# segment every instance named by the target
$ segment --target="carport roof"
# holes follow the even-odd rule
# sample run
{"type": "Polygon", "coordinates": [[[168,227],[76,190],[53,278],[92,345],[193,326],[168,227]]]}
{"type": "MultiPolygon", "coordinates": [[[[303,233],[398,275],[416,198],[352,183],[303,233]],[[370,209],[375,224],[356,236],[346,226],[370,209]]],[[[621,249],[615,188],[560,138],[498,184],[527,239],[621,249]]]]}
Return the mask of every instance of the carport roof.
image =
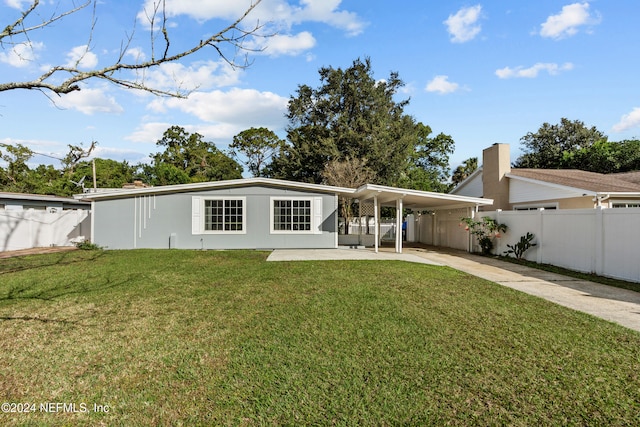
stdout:
{"type": "Polygon", "coordinates": [[[449,194],[407,189],[371,184],[366,184],[355,190],[351,197],[358,199],[361,203],[372,199],[377,196],[378,203],[382,206],[394,206],[397,200],[402,199],[404,208],[431,210],[463,208],[468,207],[474,207],[480,205],[490,205],[494,203],[492,199],[479,198],[449,194]]]}

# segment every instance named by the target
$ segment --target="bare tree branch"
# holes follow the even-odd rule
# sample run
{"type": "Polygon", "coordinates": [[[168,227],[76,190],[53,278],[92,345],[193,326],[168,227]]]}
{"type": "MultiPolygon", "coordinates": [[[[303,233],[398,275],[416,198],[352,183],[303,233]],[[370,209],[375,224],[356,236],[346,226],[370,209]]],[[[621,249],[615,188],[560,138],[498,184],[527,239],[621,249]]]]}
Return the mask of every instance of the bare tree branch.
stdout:
{"type": "Polygon", "coordinates": [[[24,23],[27,17],[39,6],[40,2],[39,0],[33,0],[32,4],[28,7],[14,23],[7,26],[0,33],[0,45],[2,45],[4,38],[19,35],[26,35],[34,30],[46,27],[67,16],[75,13],[86,7],[93,2],[89,0],[79,6],[59,14],[55,14],[51,17],[38,24],[25,28],[24,23]]]}
{"type": "Polygon", "coordinates": [[[145,83],[144,72],[166,63],[174,62],[207,48],[213,48],[218,56],[234,68],[247,68],[250,64],[245,54],[256,50],[248,48],[244,43],[251,36],[270,37],[259,33],[262,25],[258,22],[247,30],[241,24],[262,0],[254,0],[241,16],[224,28],[206,39],[195,42],[188,48],[176,53],[170,53],[171,35],[167,22],[167,16],[165,0],[155,3],[151,15],[147,15],[150,25],[151,40],[150,44],[151,58],[145,61],[128,63],[124,61],[126,53],[131,43],[134,33],[128,35],[126,41],[121,42],[120,53],[115,62],[103,68],[85,71],[79,69],[81,62],[90,51],[96,24],[96,11],[97,0],[89,0],[81,5],[60,13],[55,14],[41,23],[27,27],[24,22],[28,16],[32,15],[41,2],[34,0],[16,21],[0,32],[0,46],[4,46],[3,39],[8,37],[12,40],[10,44],[15,45],[12,37],[21,36],[28,40],[28,33],[36,29],[41,29],[92,4],[94,9],[91,28],[86,49],[72,66],[59,65],[54,66],[37,78],[29,81],[0,83],[0,92],[18,89],[49,91],[61,95],[81,90],[79,83],[94,79],[102,79],[120,87],[145,91],[157,95],[175,97],[185,97],[188,93],[179,88],[170,91],[149,86],[145,83]],[[161,57],[156,57],[156,24],[160,19],[163,48],[161,57]],[[127,71],[142,72],[142,78],[125,78],[119,73],[127,71]],[[229,57],[225,52],[226,46],[234,49],[234,57],[229,57]],[[245,53],[244,59],[238,61],[237,56],[240,51],[245,53]]]}

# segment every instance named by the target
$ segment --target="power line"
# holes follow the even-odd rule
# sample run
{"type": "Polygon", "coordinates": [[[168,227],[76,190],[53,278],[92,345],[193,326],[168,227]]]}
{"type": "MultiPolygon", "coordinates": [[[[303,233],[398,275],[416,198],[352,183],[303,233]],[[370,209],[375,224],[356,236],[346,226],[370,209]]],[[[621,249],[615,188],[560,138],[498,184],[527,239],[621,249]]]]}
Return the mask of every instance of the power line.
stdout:
{"type": "MultiPolygon", "coordinates": [[[[32,150],[27,147],[25,148],[28,148],[31,153],[35,155],[38,155],[54,159],[59,161],[63,161],[65,160],[51,155],[38,152],[32,150]]],[[[9,147],[11,147],[11,145],[3,143],[0,143],[0,146],[9,147]]]]}

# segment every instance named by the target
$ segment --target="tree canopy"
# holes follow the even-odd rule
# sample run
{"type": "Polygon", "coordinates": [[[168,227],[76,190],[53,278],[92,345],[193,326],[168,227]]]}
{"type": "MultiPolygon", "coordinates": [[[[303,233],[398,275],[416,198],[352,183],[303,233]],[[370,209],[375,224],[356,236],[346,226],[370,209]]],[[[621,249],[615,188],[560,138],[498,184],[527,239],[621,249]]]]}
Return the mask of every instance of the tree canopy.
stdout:
{"type": "Polygon", "coordinates": [[[58,169],[51,165],[45,165],[41,164],[32,169],[28,163],[35,153],[26,147],[19,144],[13,145],[3,145],[0,149],[0,158],[5,163],[6,167],[0,167],[0,191],[68,196],[82,192],[85,187],[89,188],[93,186],[93,161],[95,161],[96,169],[96,183],[99,188],[119,188],[132,181],[138,168],[137,166],[129,165],[126,161],[120,162],[114,160],[97,158],[92,161],[84,160],[98,143],[92,142],[87,150],[80,145],[69,145],[69,152],[64,158],[60,159],[62,168],[58,169]]]}
{"type": "Polygon", "coordinates": [[[234,137],[232,143],[229,147],[232,156],[247,167],[254,177],[264,176],[267,172],[267,168],[273,158],[279,154],[285,143],[272,131],[266,128],[262,127],[260,128],[251,128],[241,132],[234,137]]]}
{"type": "Polygon", "coordinates": [[[606,136],[594,126],[589,128],[582,122],[578,120],[571,121],[563,117],[559,124],[552,125],[545,122],[536,133],[530,132],[520,139],[524,153],[514,163],[514,167],[525,168],[540,168],[553,169],[566,168],[563,158],[568,154],[574,153],[580,150],[589,149],[595,142],[608,140],[606,136]]]}
{"type": "Polygon", "coordinates": [[[325,166],[335,160],[364,159],[368,168],[374,173],[374,181],[379,184],[396,185],[402,182],[415,188],[434,187],[436,182],[448,173],[448,154],[453,150],[453,140],[444,134],[430,139],[431,129],[404,112],[409,100],[395,100],[404,84],[397,72],[391,72],[385,80],[375,80],[370,59],[356,59],[348,69],[324,67],[319,69],[320,85],[316,88],[301,84],[288,103],[287,143],[270,165],[269,174],[274,177],[305,182],[323,183],[325,166]]]}
{"type": "Polygon", "coordinates": [[[147,183],[154,185],[164,185],[194,182],[215,181],[229,179],[238,179],[242,177],[242,166],[218,149],[213,143],[204,141],[202,134],[187,132],[184,128],[177,126],[172,126],[164,132],[163,137],[155,143],[164,150],[151,155],[152,159],[152,164],[142,166],[147,183]]]}
{"type": "Polygon", "coordinates": [[[593,172],[604,173],[616,173],[640,170],[640,140],[624,140],[619,142],[615,142],[604,140],[600,140],[588,147],[579,149],[575,151],[563,153],[562,163],[563,168],[584,170],[593,172]]]}
{"type": "Polygon", "coordinates": [[[455,169],[452,175],[452,185],[455,186],[459,184],[471,175],[474,171],[478,169],[478,157],[472,157],[467,159],[460,165],[455,169]]]}
{"type": "Polygon", "coordinates": [[[61,168],[57,169],[52,165],[39,165],[32,169],[29,165],[29,161],[36,153],[19,144],[14,145],[0,144],[0,191],[67,196],[80,193],[93,186],[93,161],[96,166],[96,184],[98,188],[119,188],[137,178],[142,178],[145,183],[152,185],[165,185],[242,178],[242,166],[218,149],[213,143],[204,141],[203,136],[197,133],[190,134],[178,126],[172,126],[164,132],[163,136],[156,144],[163,150],[151,155],[153,161],[149,164],[143,163],[132,165],[125,161],[119,162],[114,160],[96,158],[91,161],[85,160],[97,145],[94,140],[86,150],[82,145],[68,145],[69,153],[60,159],[61,168]]]}
{"type": "Polygon", "coordinates": [[[524,153],[514,162],[513,167],[524,168],[575,169],[601,173],[613,173],[640,170],[640,141],[635,139],[617,142],[609,141],[607,136],[595,127],[587,127],[580,120],[571,121],[563,117],[560,123],[555,126],[545,122],[536,133],[531,132],[521,138],[521,142],[524,147],[524,153]]]}

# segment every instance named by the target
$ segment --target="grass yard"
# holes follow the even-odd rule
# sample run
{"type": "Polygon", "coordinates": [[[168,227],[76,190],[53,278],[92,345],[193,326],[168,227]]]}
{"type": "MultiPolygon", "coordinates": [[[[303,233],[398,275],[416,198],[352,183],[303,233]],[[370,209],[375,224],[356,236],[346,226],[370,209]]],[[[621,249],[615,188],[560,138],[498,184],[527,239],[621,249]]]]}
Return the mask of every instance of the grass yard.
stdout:
{"type": "Polygon", "coordinates": [[[0,260],[0,402],[10,402],[0,414],[0,425],[101,425],[144,426],[167,425],[522,425],[640,425],[640,334],[448,268],[399,262],[352,261],[265,263],[268,253],[255,251],[136,251],[82,251],[0,260]]]}

